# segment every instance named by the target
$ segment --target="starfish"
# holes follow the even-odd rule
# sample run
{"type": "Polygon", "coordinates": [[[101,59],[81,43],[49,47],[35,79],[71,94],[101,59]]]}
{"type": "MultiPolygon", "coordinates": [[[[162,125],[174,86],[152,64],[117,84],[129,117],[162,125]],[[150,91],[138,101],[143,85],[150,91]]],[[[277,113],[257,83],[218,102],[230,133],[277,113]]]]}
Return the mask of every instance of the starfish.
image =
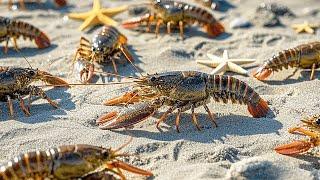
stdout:
{"type": "Polygon", "coordinates": [[[224,50],[222,58],[208,53],[207,56],[208,56],[210,60],[197,60],[196,62],[200,64],[206,65],[211,67],[215,67],[215,69],[209,74],[223,74],[227,71],[231,71],[237,73],[245,75],[249,75],[249,72],[238,65],[252,63],[256,61],[255,59],[230,59],[227,50],[224,50]]]}
{"type": "Polygon", "coordinates": [[[116,26],[117,24],[117,22],[110,18],[118,14],[127,10],[128,8],[129,7],[125,5],[123,6],[112,8],[102,8],[101,5],[100,0],[94,0],[92,10],[82,13],[71,13],[67,16],[72,19],[77,19],[84,20],[83,24],[79,27],[79,31],[80,29],[81,31],[92,25],[102,24],[116,26]]]}
{"type": "Polygon", "coordinates": [[[319,24],[310,24],[307,22],[302,23],[304,24],[296,24],[292,25],[292,27],[296,33],[299,33],[306,32],[310,34],[314,34],[315,31],[314,30],[315,28],[319,28],[320,26],[319,24]]]}

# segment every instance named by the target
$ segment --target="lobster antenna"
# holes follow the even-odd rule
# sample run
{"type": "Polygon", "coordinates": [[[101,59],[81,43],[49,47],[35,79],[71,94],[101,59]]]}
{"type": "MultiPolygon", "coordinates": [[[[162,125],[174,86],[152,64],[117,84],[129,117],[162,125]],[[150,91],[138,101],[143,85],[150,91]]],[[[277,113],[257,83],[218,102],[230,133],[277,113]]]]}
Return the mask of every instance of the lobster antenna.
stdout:
{"type": "Polygon", "coordinates": [[[20,51],[17,47],[14,47],[17,52],[21,55],[28,64],[31,69],[33,69],[33,68],[30,63],[27,59],[20,51]]]}
{"type": "Polygon", "coordinates": [[[115,150],[114,151],[115,153],[120,151],[124,148],[129,144],[132,142],[133,138],[131,135],[130,138],[126,143],[122,145],[118,148],[115,150]]]}
{"type": "Polygon", "coordinates": [[[129,77],[116,74],[107,72],[95,71],[93,72],[105,75],[110,75],[123,78],[129,79],[133,79],[137,80],[139,78],[137,78],[130,76],[129,77]]]}
{"type": "MultiPolygon", "coordinates": [[[[113,82],[109,83],[100,83],[102,84],[94,83],[83,84],[79,83],[67,84],[67,85],[72,86],[86,86],[88,85],[91,86],[89,85],[94,86],[104,86],[111,85],[120,84],[124,84],[135,83],[133,82],[113,82]]],[[[61,84],[63,85],[43,85],[39,87],[53,87],[51,86],[58,87],[62,87],[67,86],[65,85],[61,84]]]]}

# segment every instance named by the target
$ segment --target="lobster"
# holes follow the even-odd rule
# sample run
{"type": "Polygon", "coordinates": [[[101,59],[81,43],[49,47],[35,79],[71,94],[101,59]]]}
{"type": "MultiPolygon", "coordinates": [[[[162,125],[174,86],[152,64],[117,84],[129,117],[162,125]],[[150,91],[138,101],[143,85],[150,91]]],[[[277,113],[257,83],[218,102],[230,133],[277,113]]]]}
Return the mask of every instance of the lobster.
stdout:
{"type": "Polygon", "coordinates": [[[13,99],[17,99],[22,110],[26,116],[30,116],[31,96],[39,96],[42,98],[47,100],[53,107],[58,108],[58,104],[51,100],[41,88],[33,85],[30,85],[32,82],[40,80],[52,85],[61,86],[68,86],[68,83],[61,79],[50,74],[50,73],[36,69],[29,68],[9,67],[0,66],[0,102],[7,102],[10,115],[13,116],[14,112],[13,105],[13,99]],[[29,94],[29,103],[27,108],[22,97],[29,94]]]}
{"type": "Polygon", "coordinates": [[[275,152],[286,155],[297,155],[306,152],[310,149],[317,146],[320,146],[320,114],[316,114],[308,118],[302,119],[302,125],[300,126],[294,127],[289,129],[288,132],[294,134],[292,133],[297,133],[309,137],[309,139],[305,140],[301,140],[295,141],[291,143],[283,145],[281,145],[275,148],[275,152]]]}
{"type": "Polygon", "coordinates": [[[106,101],[102,104],[109,106],[134,103],[133,105],[126,108],[119,113],[115,111],[104,114],[97,119],[97,123],[101,129],[114,129],[130,127],[154,114],[159,108],[165,105],[170,106],[170,107],[161,117],[158,121],[156,126],[159,130],[160,123],[166,120],[167,116],[175,110],[178,110],[176,121],[176,130],[180,133],[179,126],[181,113],[190,109],[192,114],[192,122],[194,123],[198,130],[201,130],[194,112],[194,109],[202,105],[207,112],[212,123],[216,126],[215,117],[210,111],[207,105],[210,101],[211,97],[217,102],[221,101],[226,103],[230,100],[232,103],[247,104],[248,110],[253,117],[258,118],[266,116],[269,109],[267,102],[260,97],[249,85],[242,81],[231,76],[215,75],[210,75],[205,73],[194,71],[172,71],[174,72],[169,72],[144,76],[134,80],[135,85],[132,91],[128,92],[121,96],[106,101]]]}
{"type": "Polygon", "coordinates": [[[73,179],[122,179],[126,179],[121,169],[134,173],[146,176],[151,176],[153,175],[150,171],[143,170],[125,163],[119,160],[118,157],[129,156],[126,154],[121,154],[117,152],[121,149],[113,150],[114,149],[82,144],[76,145],[66,145],[44,151],[29,152],[18,156],[0,166],[0,180],[19,179],[73,179]]]}
{"type": "Polygon", "coordinates": [[[113,26],[104,26],[102,30],[97,34],[93,38],[92,42],[81,36],[80,42],[80,46],[77,50],[73,60],[73,63],[78,75],[83,83],[91,82],[90,81],[94,75],[94,62],[102,63],[105,62],[112,62],[113,67],[116,74],[118,74],[117,66],[116,65],[116,61],[121,54],[131,63],[134,60],[128,49],[126,45],[127,43],[127,38],[122,34],[113,26]]]}
{"type": "Polygon", "coordinates": [[[2,17],[0,15],[0,42],[1,42],[5,41],[6,43],[4,47],[4,52],[7,53],[8,51],[8,43],[11,38],[12,38],[15,49],[18,49],[17,43],[17,39],[21,36],[25,39],[29,38],[30,40],[34,40],[38,48],[46,48],[50,46],[50,41],[46,34],[39,29],[30,24],[21,21],[9,19],[10,18],[2,17]]]}
{"type": "Polygon", "coordinates": [[[213,13],[204,8],[192,5],[187,3],[174,0],[151,0],[151,7],[152,7],[150,12],[141,17],[137,17],[121,23],[124,28],[132,29],[137,27],[141,24],[147,24],[147,32],[150,32],[151,23],[155,22],[156,26],[155,32],[157,37],[159,34],[160,25],[165,24],[167,27],[167,31],[170,35],[173,26],[179,27],[180,31],[180,36],[183,37],[184,31],[184,26],[188,24],[192,24],[197,21],[199,25],[204,27],[209,36],[214,37],[218,36],[226,31],[225,30],[222,24],[214,18],[213,13]]]}
{"type": "Polygon", "coordinates": [[[268,60],[264,62],[262,66],[260,66],[258,70],[254,73],[254,77],[258,79],[259,80],[265,80],[272,72],[282,70],[282,68],[288,69],[288,67],[292,67],[310,69],[311,67],[311,71],[310,80],[314,79],[315,73],[315,69],[319,68],[320,64],[320,41],[315,41],[317,42],[312,42],[305,44],[300,45],[296,47],[287,49],[280,52],[276,55],[275,55],[268,60]]]}

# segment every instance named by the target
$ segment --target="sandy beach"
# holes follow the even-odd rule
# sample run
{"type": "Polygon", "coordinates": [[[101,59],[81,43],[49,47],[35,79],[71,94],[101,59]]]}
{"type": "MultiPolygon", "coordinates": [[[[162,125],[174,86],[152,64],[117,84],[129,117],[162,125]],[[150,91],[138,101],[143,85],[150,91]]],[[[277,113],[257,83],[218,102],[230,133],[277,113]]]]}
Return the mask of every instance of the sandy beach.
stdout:
{"type": "MultiPolygon", "coordinates": [[[[122,129],[112,131],[99,129],[95,121],[102,114],[115,110],[120,110],[122,107],[110,107],[100,104],[105,100],[122,94],[130,89],[129,85],[95,86],[75,86],[71,88],[45,88],[47,95],[59,104],[59,109],[54,109],[44,100],[35,98],[31,110],[32,116],[26,118],[15,101],[15,115],[13,119],[9,117],[6,104],[1,102],[0,141],[0,164],[21,153],[69,144],[89,144],[117,148],[129,140],[132,135],[134,140],[122,151],[139,155],[126,158],[126,161],[138,167],[152,171],[156,175],[152,179],[297,179],[309,180],[320,178],[320,158],[313,155],[320,152],[318,147],[305,154],[293,157],[278,154],[272,149],[281,144],[285,144],[304,137],[290,134],[286,130],[300,122],[301,118],[320,112],[320,72],[316,70],[316,80],[309,80],[310,70],[299,69],[293,76],[294,68],[275,73],[264,83],[253,78],[232,73],[226,73],[246,82],[258,92],[268,103],[271,110],[265,118],[254,119],[243,105],[217,103],[213,101],[207,105],[217,116],[218,128],[213,128],[204,108],[197,108],[198,118],[203,128],[199,133],[191,121],[190,111],[183,113],[180,126],[181,133],[177,133],[174,125],[175,115],[170,115],[168,120],[161,125],[164,132],[159,132],[155,126],[157,119],[169,107],[161,108],[160,112],[138,124],[127,132],[122,129]]],[[[290,25],[307,21],[320,24],[320,0],[290,1],[281,0],[277,1],[229,0],[234,7],[224,11],[213,11],[216,18],[221,20],[227,32],[216,38],[209,38],[201,28],[194,26],[186,29],[185,39],[181,40],[177,31],[169,35],[163,31],[157,39],[154,33],[147,33],[118,28],[121,32],[127,36],[129,49],[134,55],[136,66],[142,70],[142,74],[179,70],[193,70],[210,73],[213,69],[196,63],[195,59],[207,59],[206,54],[211,53],[221,57],[224,50],[228,50],[230,57],[258,59],[256,63],[244,65],[249,71],[253,71],[264,61],[280,51],[304,43],[320,40],[320,28],[313,34],[295,34],[290,25]],[[287,6],[297,17],[279,17],[282,25],[274,27],[264,27],[255,22],[260,20],[254,17],[257,7],[263,2],[275,2],[287,6]],[[252,22],[252,27],[232,30],[229,26],[231,21],[240,16],[252,22]]],[[[91,9],[91,1],[68,1],[69,5],[61,9],[54,9],[50,3],[40,5],[32,4],[27,11],[8,11],[6,4],[0,5],[0,15],[28,22],[41,29],[51,38],[52,46],[46,49],[37,49],[33,42],[19,39],[18,43],[21,53],[16,53],[11,43],[8,54],[0,53],[0,66],[29,67],[23,57],[27,58],[33,68],[39,68],[61,77],[71,83],[79,83],[72,72],[72,58],[79,44],[80,36],[90,39],[100,30],[101,26],[90,28],[83,32],[77,30],[82,22],[66,18],[69,12],[83,12],[91,9]]],[[[123,76],[141,76],[127,61],[118,62],[119,74],[123,76]]],[[[97,75],[93,81],[97,83],[105,83],[118,80],[115,78],[97,75]]],[[[133,2],[127,1],[103,1],[104,6],[112,7],[133,2]]],[[[127,12],[114,17],[120,22],[131,17],[127,12]]],[[[110,64],[96,66],[107,72],[114,72],[110,64]]],[[[128,174],[129,179],[144,179],[144,177],[128,174]]]]}

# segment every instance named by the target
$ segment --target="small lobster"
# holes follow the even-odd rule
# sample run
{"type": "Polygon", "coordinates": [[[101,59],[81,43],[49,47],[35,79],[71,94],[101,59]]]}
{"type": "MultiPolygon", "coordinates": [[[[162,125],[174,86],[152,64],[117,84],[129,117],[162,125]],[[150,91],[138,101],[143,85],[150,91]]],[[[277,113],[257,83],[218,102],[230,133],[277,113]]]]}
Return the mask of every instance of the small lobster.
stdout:
{"type": "Polygon", "coordinates": [[[307,68],[312,68],[311,73],[310,80],[314,79],[315,73],[315,69],[320,67],[320,41],[315,41],[317,42],[313,42],[305,44],[300,45],[296,47],[281,51],[276,55],[275,55],[271,58],[269,60],[265,61],[263,65],[259,67],[259,69],[254,73],[254,77],[255,77],[260,80],[264,80],[274,71],[278,72],[276,71],[282,70],[282,68],[288,69],[288,67],[307,68]]]}
{"type": "Polygon", "coordinates": [[[131,29],[139,26],[139,24],[147,24],[147,32],[150,32],[150,27],[152,22],[156,22],[156,27],[155,32],[158,37],[160,26],[164,23],[167,27],[167,31],[170,35],[172,26],[179,27],[180,31],[180,36],[183,37],[184,29],[185,24],[192,24],[197,21],[205,29],[209,36],[215,37],[225,32],[223,25],[218,21],[216,20],[211,12],[204,8],[192,5],[185,2],[181,2],[174,0],[151,0],[152,7],[150,12],[141,17],[134,18],[130,20],[123,22],[122,25],[125,28],[131,29]]]}
{"type": "Polygon", "coordinates": [[[12,38],[14,45],[15,49],[19,49],[18,48],[16,40],[22,35],[24,39],[28,38],[31,40],[35,40],[36,45],[40,48],[46,48],[50,46],[50,41],[46,34],[37,28],[30,24],[21,21],[9,19],[10,18],[2,17],[0,15],[0,42],[6,41],[6,44],[4,48],[4,52],[7,53],[8,49],[8,43],[10,39],[11,38],[12,38]]]}
{"type": "Polygon", "coordinates": [[[89,82],[92,78],[94,74],[94,62],[102,63],[103,62],[112,62],[113,67],[116,74],[119,74],[117,69],[115,60],[117,60],[122,53],[129,62],[133,62],[133,58],[128,49],[126,45],[127,43],[127,38],[122,34],[113,26],[104,26],[102,30],[97,34],[93,38],[92,42],[81,36],[80,42],[80,46],[77,50],[73,60],[74,64],[74,68],[76,69],[77,73],[80,77],[80,80],[84,83],[89,82]]]}
{"type": "Polygon", "coordinates": [[[136,83],[132,92],[128,92],[121,96],[104,102],[105,105],[116,105],[120,104],[137,103],[127,108],[119,113],[114,111],[101,116],[97,121],[101,129],[114,129],[126,127],[129,127],[149,117],[162,106],[166,105],[171,107],[161,116],[157,123],[157,127],[159,130],[159,124],[166,120],[167,116],[177,109],[178,113],[176,119],[176,129],[179,133],[180,113],[191,109],[192,115],[192,121],[199,131],[201,129],[199,125],[195,114],[194,109],[200,106],[204,107],[208,114],[212,122],[216,127],[215,117],[210,111],[206,104],[210,102],[211,96],[217,102],[221,101],[226,103],[230,100],[232,103],[247,104],[250,114],[256,118],[264,117],[269,110],[267,103],[250,87],[244,82],[231,76],[215,75],[210,75],[205,73],[194,71],[175,71],[164,73],[144,76],[133,81],[136,83]]]}
{"type": "Polygon", "coordinates": [[[296,133],[304,135],[309,137],[309,139],[305,140],[303,140],[295,141],[289,144],[279,146],[274,149],[278,153],[286,155],[295,155],[306,152],[310,149],[317,146],[320,146],[320,114],[316,114],[318,115],[314,115],[311,117],[301,120],[303,122],[301,126],[291,128],[287,131],[290,133],[296,133]]]}
{"type": "Polygon", "coordinates": [[[0,66],[0,101],[8,103],[9,112],[12,117],[14,113],[12,100],[17,99],[23,112],[28,116],[30,115],[30,100],[32,95],[36,96],[40,96],[42,98],[47,100],[53,107],[58,108],[57,104],[50,99],[41,88],[30,84],[35,81],[41,80],[49,84],[60,86],[68,86],[68,83],[61,79],[52,75],[47,72],[36,69],[28,68],[8,67],[0,66]],[[29,104],[27,108],[22,97],[22,96],[26,96],[24,95],[29,95],[29,104]]]}
{"type": "Polygon", "coordinates": [[[154,175],[150,171],[143,170],[125,163],[119,160],[118,157],[129,156],[126,154],[120,154],[117,152],[121,149],[113,150],[110,148],[106,148],[90,145],[81,144],[77,145],[66,145],[55,148],[52,148],[46,151],[38,151],[22,154],[3,164],[0,168],[0,180],[19,179],[93,179],[126,179],[121,169],[134,173],[146,176],[150,176],[154,175]]]}
{"type": "MultiPolygon", "coordinates": [[[[61,7],[66,6],[67,2],[66,0],[54,0],[54,4],[58,7],[61,7]]],[[[23,8],[23,10],[26,9],[25,4],[25,0],[19,0],[19,4],[22,10],[23,8]]],[[[11,8],[12,10],[13,0],[8,0],[8,9],[11,10],[11,8]]],[[[40,4],[40,0],[36,0],[38,4],[39,2],[40,4]]],[[[0,0],[0,4],[1,2],[3,0],[0,0]]]]}

